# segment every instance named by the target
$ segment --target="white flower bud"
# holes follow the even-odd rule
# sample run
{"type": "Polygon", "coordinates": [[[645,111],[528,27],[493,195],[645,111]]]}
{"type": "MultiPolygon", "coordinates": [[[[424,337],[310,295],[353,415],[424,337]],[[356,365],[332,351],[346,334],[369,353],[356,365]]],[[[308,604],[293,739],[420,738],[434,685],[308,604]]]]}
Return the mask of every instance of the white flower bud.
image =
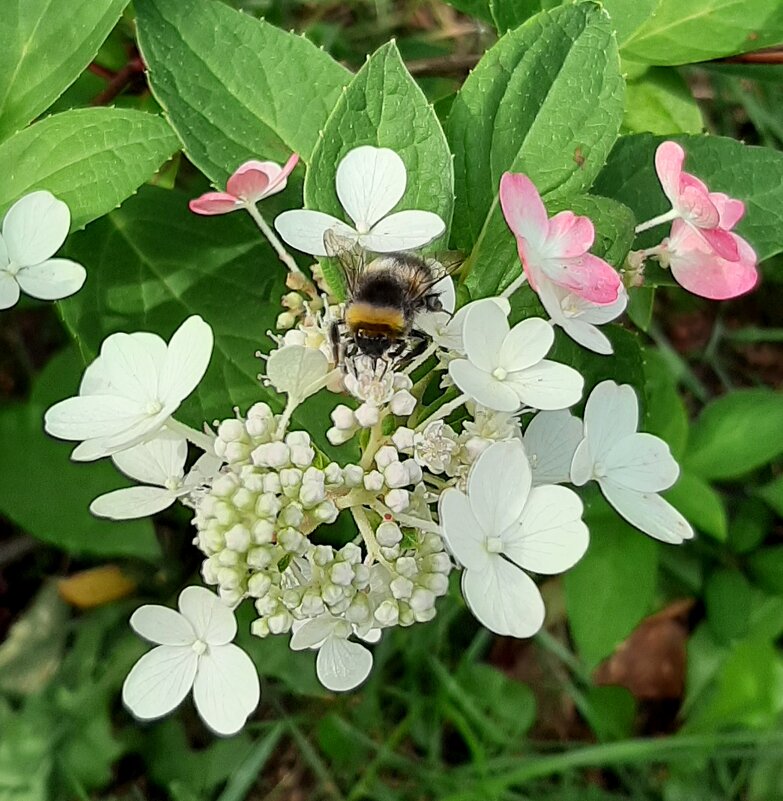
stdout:
{"type": "Polygon", "coordinates": [[[288,447],[285,443],[279,442],[270,442],[258,446],[251,454],[252,462],[259,466],[279,469],[289,464],[290,458],[290,452],[288,447]]]}
{"type": "Polygon", "coordinates": [[[380,420],[380,413],[378,407],[368,403],[363,403],[354,413],[356,421],[362,428],[369,428],[375,425],[380,420]]]}
{"type": "Polygon", "coordinates": [[[379,470],[382,470],[393,463],[397,463],[399,460],[399,456],[395,447],[387,445],[380,448],[377,452],[374,458],[376,464],[379,470]]]}
{"type": "Polygon", "coordinates": [[[391,547],[401,542],[402,538],[402,531],[396,524],[390,521],[385,521],[380,524],[376,530],[376,539],[381,546],[391,547]]]}
{"type": "Polygon", "coordinates": [[[441,536],[433,532],[424,532],[419,544],[418,551],[420,557],[425,556],[429,554],[442,553],[444,549],[444,544],[441,536]]]}
{"type": "Polygon", "coordinates": [[[292,311],[296,311],[304,308],[304,298],[297,292],[292,291],[283,295],[282,300],[282,305],[286,308],[292,311]]]}
{"type": "Polygon", "coordinates": [[[311,446],[298,445],[290,446],[290,459],[293,464],[302,468],[309,467],[315,458],[315,451],[311,446]]]}
{"type": "Polygon", "coordinates": [[[406,486],[409,482],[409,472],[401,462],[396,461],[386,467],[383,473],[386,485],[391,488],[398,488],[406,486]]]}
{"type": "Polygon", "coordinates": [[[263,519],[258,519],[253,525],[251,533],[253,542],[258,545],[272,543],[275,535],[275,527],[269,520],[263,519]]]}
{"type": "Polygon", "coordinates": [[[354,435],[355,431],[348,429],[339,429],[335,427],[331,427],[326,431],[326,436],[329,443],[335,446],[338,446],[350,440],[354,435]]]}
{"type": "Polygon", "coordinates": [[[285,528],[278,534],[278,542],[287,552],[299,554],[303,553],[307,542],[306,538],[298,531],[294,528],[285,528]]]}
{"type": "Polygon", "coordinates": [[[300,329],[296,328],[286,332],[283,337],[283,346],[291,346],[296,345],[302,347],[306,346],[307,338],[306,334],[300,329]]]}
{"type": "Polygon", "coordinates": [[[312,512],[313,516],[321,523],[330,524],[336,521],[339,514],[339,510],[333,502],[329,500],[327,500],[318,504],[312,512]]]}
{"type": "Polygon", "coordinates": [[[411,556],[407,556],[398,558],[395,563],[395,568],[396,572],[411,579],[416,576],[418,572],[418,567],[415,558],[411,556]]]}
{"type": "Polygon", "coordinates": [[[344,597],[344,588],[339,585],[329,583],[325,583],[322,588],[322,597],[325,603],[332,606],[340,602],[344,597]]]}
{"type": "Polygon", "coordinates": [[[313,590],[309,590],[303,595],[301,605],[299,610],[302,615],[308,617],[314,617],[322,614],[325,610],[325,606],[322,598],[320,594],[313,590]]]}
{"type": "Polygon", "coordinates": [[[274,416],[270,407],[265,402],[258,402],[250,407],[247,412],[247,422],[252,421],[271,420],[274,416]]]}
{"type": "Polygon", "coordinates": [[[393,489],[384,497],[384,502],[393,512],[400,513],[404,512],[409,507],[409,495],[408,491],[401,489],[393,489]]]}
{"type": "Polygon", "coordinates": [[[356,427],[356,423],[353,410],[347,406],[340,404],[331,413],[331,418],[335,428],[343,430],[349,430],[353,431],[356,427]]]}
{"type": "Polygon", "coordinates": [[[344,482],[343,471],[339,464],[332,462],[325,467],[323,472],[324,474],[325,483],[332,486],[341,486],[344,482]]]}
{"type": "Polygon", "coordinates": [[[275,561],[275,552],[274,548],[256,547],[249,550],[246,558],[248,566],[257,569],[265,569],[271,565],[275,561]]]}
{"type": "Polygon", "coordinates": [[[271,519],[275,518],[279,512],[282,504],[280,498],[270,493],[264,493],[257,499],[255,510],[258,517],[263,517],[271,519]]]}
{"type": "Polygon", "coordinates": [[[381,554],[386,560],[390,562],[395,560],[399,557],[400,553],[400,546],[398,545],[388,547],[381,547],[380,550],[381,554]]]}
{"type": "Polygon", "coordinates": [[[284,591],[281,597],[282,603],[289,609],[295,609],[300,605],[304,592],[303,588],[300,587],[296,588],[289,588],[284,591]]]}
{"type": "Polygon", "coordinates": [[[394,444],[399,451],[409,451],[413,449],[414,445],[414,432],[412,429],[404,427],[399,427],[392,436],[392,440],[394,444]]]}
{"type": "Polygon", "coordinates": [[[364,471],[362,467],[350,463],[343,468],[343,473],[345,485],[350,488],[358,487],[362,485],[364,477],[364,471]]]}
{"type": "Polygon", "coordinates": [[[223,588],[230,589],[234,589],[238,588],[241,582],[241,575],[239,571],[230,567],[220,567],[217,572],[217,577],[219,585],[223,588]]]}
{"type": "Polygon", "coordinates": [[[215,440],[213,447],[216,455],[221,458],[225,457],[227,443],[219,438],[215,440]]]}
{"type": "MultiPolygon", "coordinates": [[[[330,606],[330,612],[335,615],[344,615],[345,612],[350,606],[351,599],[347,597],[343,597],[342,599],[335,603],[330,606]]],[[[346,635],[350,634],[350,630],[346,635]]]]}
{"type": "Polygon", "coordinates": [[[429,573],[418,576],[418,583],[429,590],[437,596],[445,595],[448,589],[449,583],[447,574],[442,573],[429,573]]]}
{"type": "Polygon", "coordinates": [[[326,545],[318,545],[314,548],[312,559],[315,564],[322,567],[334,560],[334,550],[332,546],[326,545]]]}
{"type": "Polygon", "coordinates": [[[217,572],[219,568],[219,564],[212,557],[205,560],[202,565],[201,572],[202,576],[206,584],[213,585],[218,583],[217,572]]]}
{"type": "Polygon", "coordinates": [[[370,580],[370,569],[366,564],[361,563],[354,566],[354,579],[352,583],[355,588],[359,590],[366,588],[370,580]]]}
{"type": "Polygon", "coordinates": [[[271,593],[270,593],[256,600],[254,604],[259,615],[266,617],[271,615],[277,612],[280,606],[278,599],[271,593]]]}
{"type": "Polygon", "coordinates": [[[286,611],[282,611],[268,618],[269,632],[272,634],[279,634],[286,633],[290,630],[293,620],[292,615],[286,611]]]}
{"type": "Polygon", "coordinates": [[[364,475],[364,486],[366,490],[373,492],[378,492],[382,490],[384,485],[384,477],[378,470],[374,470],[364,475]]]}
{"type": "Polygon", "coordinates": [[[314,481],[308,481],[303,483],[299,493],[299,499],[302,505],[306,509],[310,509],[326,499],[326,491],[323,483],[319,483],[314,481]]]}
{"type": "Polygon", "coordinates": [[[449,556],[446,552],[441,552],[432,554],[420,559],[420,566],[423,571],[434,573],[442,573],[446,574],[450,572],[451,568],[451,560],[449,556]]]}
{"type": "Polygon", "coordinates": [[[346,586],[352,583],[354,572],[352,566],[346,562],[335,562],[329,571],[330,580],[335,584],[346,586]]]}
{"type": "Polygon", "coordinates": [[[374,616],[375,620],[383,627],[396,626],[399,619],[399,606],[394,600],[388,599],[382,602],[375,611],[374,616]]]}
{"type": "Polygon", "coordinates": [[[218,563],[222,566],[227,567],[233,567],[239,563],[239,555],[236,551],[226,548],[216,555],[218,563]]]}
{"type": "Polygon", "coordinates": [[[305,431],[294,431],[287,434],[285,438],[285,442],[289,447],[302,446],[310,446],[311,442],[311,436],[305,431]]]}
{"type": "Polygon", "coordinates": [[[407,603],[404,602],[400,603],[399,626],[408,626],[413,625],[416,621],[413,611],[407,603]]]}
{"type": "Polygon", "coordinates": [[[428,622],[433,619],[436,615],[436,610],[433,606],[420,611],[413,610],[415,621],[419,623],[423,623],[428,622]]]}
{"type": "Polygon", "coordinates": [[[248,580],[248,592],[252,597],[259,598],[265,596],[271,587],[271,579],[264,573],[258,572],[260,573],[254,573],[248,580]]]}
{"type": "Polygon", "coordinates": [[[250,630],[253,635],[264,639],[269,633],[269,626],[267,620],[263,619],[256,619],[251,624],[250,630]]]}
{"type": "Polygon", "coordinates": [[[218,500],[213,494],[203,496],[198,504],[198,512],[206,518],[213,517],[215,516],[215,511],[218,500]]]}
{"type": "Polygon", "coordinates": [[[414,588],[413,582],[403,576],[399,576],[390,583],[390,589],[394,597],[399,600],[410,598],[414,588]]]}
{"type": "Polygon", "coordinates": [[[433,608],[435,603],[435,594],[426,588],[418,587],[412,593],[409,603],[415,613],[421,613],[433,608]]]}
{"type": "Polygon", "coordinates": [[[251,448],[250,444],[239,442],[231,442],[226,444],[225,451],[223,456],[226,462],[231,464],[243,462],[249,459],[251,448]]]}
{"type": "Polygon", "coordinates": [[[249,417],[245,424],[247,432],[255,441],[271,439],[275,429],[274,420],[261,417],[257,417],[253,418],[249,417]]]}
{"type": "Polygon", "coordinates": [[[345,617],[348,622],[358,625],[367,624],[371,619],[371,615],[368,598],[365,594],[359,592],[351,601],[345,613],[345,617]]]}
{"type": "Polygon", "coordinates": [[[395,373],[393,377],[393,390],[410,390],[413,385],[412,379],[406,373],[395,373]]]}
{"type": "Polygon", "coordinates": [[[395,393],[390,402],[390,409],[393,414],[399,416],[407,416],[413,413],[416,407],[417,400],[408,390],[402,390],[395,393]]]}
{"type": "Polygon", "coordinates": [[[232,525],[236,522],[237,518],[236,510],[230,505],[220,500],[215,507],[215,517],[220,524],[225,527],[228,527],[232,525]]]}
{"type": "Polygon", "coordinates": [[[470,437],[464,444],[463,446],[468,458],[471,463],[477,459],[491,444],[494,441],[480,437],[470,437]]]}
{"type": "Polygon", "coordinates": [[[362,559],[362,552],[360,547],[354,543],[350,542],[342,546],[338,552],[339,559],[354,565],[358,565],[362,559]]]}
{"type": "Polygon", "coordinates": [[[283,492],[290,497],[298,492],[299,487],[302,481],[302,471],[297,468],[283,468],[279,473],[280,484],[283,492]]]}
{"type": "Polygon", "coordinates": [[[408,483],[413,484],[418,484],[423,479],[423,473],[420,465],[413,459],[409,459],[402,463],[408,474],[408,483]]]}
{"type": "Polygon", "coordinates": [[[239,486],[238,477],[232,473],[225,473],[218,476],[213,482],[211,491],[214,496],[221,498],[230,498],[239,486]]]}
{"type": "Polygon", "coordinates": [[[212,528],[200,531],[198,538],[198,546],[204,551],[210,553],[214,553],[221,550],[225,547],[225,539],[220,531],[212,528]]]}
{"type": "Polygon", "coordinates": [[[248,490],[246,487],[240,487],[235,493],[232,499],[234,506],[242,510],[249,510],[253,508],[257,499],[257,494],[248,490]]]}
{"type": "Polygon", "coordinates": [[[262,492],[278,495],[282,490],[282,486],[279,473],[271,472],[262,476],[262,492]]]}
{"type": "Polygon", "coordinates": [[[235,606],[243,599],[245,595],[240,588],[232,589],[222,587],[218,587],[218,593],[220,598],[223,603],[228,606],[235,606]]]}
{"type": "Polygon", "coordinates": [[[227,443],[237,441],[247,441],[247,433],[243,421],[235,418],[222,421],[219,426],[217,432],[217,437],[227,443]]]}
{"type": "Polygon", "coordinates": [[[231,549],[238,552],[245,552],[249,548],[251,541],[251,537],[250,533],[246,527],[240,524],[236,524],[226,531],[225,536],[226,546],[231,549]]]}
{"type": "Polygon", "coordinates": [[[276,323],[276,328],[279,330],[286,330],[292,328],[296,323],[296,317],[293,313],[286,311],[277,316],[276,323]]]}

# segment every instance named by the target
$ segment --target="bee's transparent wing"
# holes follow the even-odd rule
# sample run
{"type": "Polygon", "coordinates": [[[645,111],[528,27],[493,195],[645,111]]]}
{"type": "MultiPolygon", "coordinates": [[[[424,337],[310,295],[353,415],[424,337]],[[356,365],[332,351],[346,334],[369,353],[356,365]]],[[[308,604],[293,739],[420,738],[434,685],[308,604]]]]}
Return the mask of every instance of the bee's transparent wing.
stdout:
{"type": "Polygon", "coordinates": [[[362,247],[353,239],[339,233],[334,229],[328,229],[324,234],[323,241],[326,252],[329,257],[337,260],[341,267],[345,279],[349,294],[353,294],[359,277],[366,267],[366,254],[362,247]]]}
{"type": "Polygon", "coordinates": [[[421,282],[414,297],[417,299],[427,294],[437,284],[443,279],[458,272],[464,262],[464,259],[461,254],[454,252],[448,252],[439,259],[429,258],[425,260],[431,274],[431,278],[425,282],[421,282]]]}

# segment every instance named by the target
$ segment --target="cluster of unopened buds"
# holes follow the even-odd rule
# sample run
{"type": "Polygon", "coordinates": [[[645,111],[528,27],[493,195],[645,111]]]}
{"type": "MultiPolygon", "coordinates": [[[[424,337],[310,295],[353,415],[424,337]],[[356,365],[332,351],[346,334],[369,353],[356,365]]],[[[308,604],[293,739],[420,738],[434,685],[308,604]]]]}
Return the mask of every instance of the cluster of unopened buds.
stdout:
{"type": "MultiPolygon", "coordinates": [[[[256,608],[252,631],[256,636],[290,635],[291,649],[316,649],[318,677],[329,690],[347,691],[364,681],[372,666],[371,644],[386,628],[430,621],[456,567],[461,569],[464,600],[479,622],[498,634],[528,638],[545,620],[542,597],[531,575],[559,574],[574,565],[589,545],[582,504],[575,488],[594,480],[615,511],[644,533],[671,544],[693,537],[691,526],[659,493],[675,484],[680,470],[662,439],[640,432],[635,390],[606,380],[590,390],[581,420],[568,410],[584,399],[584,378],[573,367],[548,359],[558,325],[574,340],[599,353],[611,353],[611,342],[597,327],[622,313],[628,298],[619,273],[590,251],[595,234],[591,220],[565,211],[550,218],[534,185],[525,175],[506,173],[500,183],[500,203],[522,258],[521,276],[500,297],[480,299],[455,310],[455,285],[448,276],[436,287],[443,310],[419,313],[414,325],[429,336],[429,347],[408,362],[358,355],[341,364],[329,335],[343,308],[318,294],[256,208],[259,200],[282,189],[297,159],[284,166],[251,161],[231,176],[225,193],[211,193],[192,202],[191,209],[206,215],[247,209],[289,268],[290,312],[266,355],[263,379],[272,406],[262,401],[198,432],[172,416],[205,374],[212,348],[212,331],[198,316],[187,319],[168,343],[148,333],[111,335],[86,373],[78,395],[55,405],[46,414],[46,429],[55,436],[80,442],[73,458],[111,457],[119,469],[142,485],[102,495],[91,506],[96,514],[119,519],[149,515],[179,500],[193,509],[194,543],[204,553],[203,581],[218,592],[188,587],[180,598],[180,614],[161,607],[142,607],[130,622],[141,635],[159,645],[138,663],[125,682],[124,701],[139,718],[156,718],[176,707],[192,686],[197,709],[212,729],[224,735],[238,730],[259,701],[258,680],[246,656],[230,643],[237,631],[230,609],[245,601],[256,608]],[[293,427],[294,412],[319,391],[342,394],[328,421],[312,419],[306,432],[293,427]],[[525,281],[537,292],[551,319],[529,318],[511,325],[509,298],[525,281]],[[188,442],[205,451],[186,476],[188,442]]],[[[274,223],[285,242],[314,256],[324,256],[324,232],[332,227],[373,254],[418,249],[444,234],[445,222],[429,211],[392,212],[403,196],[407,177],[401,158],[391,150],[363,147],[350,152],[337,167],[337,192],[352,223],[309,210],[285,211],[274,223]]],[[[719,226],[738,219],[737,201],[708,194],[717,218],[703,202],[704,184],[677,170],[672,143],[659,148],[658,171],[677,218],[670,238],[654,253],[678,274],[677,256],[685,246],[716,249],[722,271],[735,255],[747,267],[744,241],[719,226]]]]}

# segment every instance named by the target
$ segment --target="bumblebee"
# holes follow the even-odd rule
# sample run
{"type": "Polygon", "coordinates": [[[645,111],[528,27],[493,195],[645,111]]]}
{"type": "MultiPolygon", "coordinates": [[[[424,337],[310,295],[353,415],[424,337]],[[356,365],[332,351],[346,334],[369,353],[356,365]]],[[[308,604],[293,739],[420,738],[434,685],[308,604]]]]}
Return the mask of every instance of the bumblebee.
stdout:
{"type": "Polygon", "coordinates": [[[371,259],[361,247],[330,229],[324,235],[324,244],[328,255],[336,259],[340,264],[347,288],[347,299],[342,320],[335,321],[331,330],[332,344],[335,350],[335,361],[342,364],[358,355],[366,355],[375,363],[382,359],[391,362],[414,357],[426,347],[427,335],[414,327],[417,313],[443,311],[439,293],[434,287],[447,273],[444,267],[434,259],[424,259],[409,253],[396,253],[384,254],[371,259]],[[346,340],[343,350],[344,360],[338,358],[344,335],[346,340]]]}

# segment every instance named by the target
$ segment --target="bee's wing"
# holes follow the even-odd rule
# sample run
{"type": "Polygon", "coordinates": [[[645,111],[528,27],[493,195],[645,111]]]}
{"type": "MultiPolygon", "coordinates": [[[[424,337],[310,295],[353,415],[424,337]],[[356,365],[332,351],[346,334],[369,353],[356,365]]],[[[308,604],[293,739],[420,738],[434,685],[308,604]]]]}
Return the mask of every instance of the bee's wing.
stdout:
{"type": "Polygon", "coordinates": [[[366,253],[356,241],[339,233],[334,229],[327,229],[323,235],[324,246],[328,256],[337,260],[341,267],[350,296],[354,292],[358,278],[365,269],[366,265],[366,253]]]}
{"type": "Polygon", "coordinates": [[[414,295],[414,299],[418,299],[430,292],[435,285],[447,276],[451,276],[458,272],[464,262],[464,258],[459,253],[451,252],[446,254],[440,260],[431,258],[426,260],[427,267],[429,268],[430,276],[427,280],[420,280],[416,282],[416,290],[414,295]]]}

